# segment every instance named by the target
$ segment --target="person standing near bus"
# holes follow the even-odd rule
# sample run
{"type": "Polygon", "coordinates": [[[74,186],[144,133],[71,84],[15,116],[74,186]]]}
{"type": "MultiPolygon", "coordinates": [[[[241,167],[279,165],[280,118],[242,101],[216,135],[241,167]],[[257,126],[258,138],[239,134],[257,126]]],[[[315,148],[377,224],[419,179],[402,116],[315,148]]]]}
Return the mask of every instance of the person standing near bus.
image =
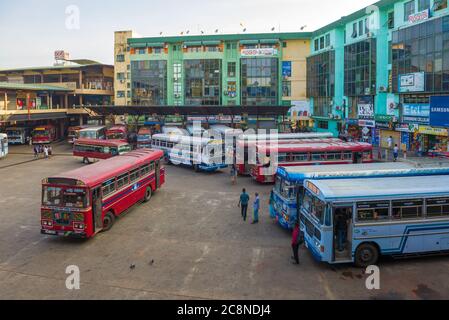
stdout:
{"type": "Polygon", "coordinates": [[[259,194],[257,193],[255,193],[255,200],[253,204],[253,208],[254,216],[252,224],[257,224],[259,221],[259,215],[260,203],[259,194]]]}
{"type": "Polygon", "coordinates": [[[300,230],[299,223],[296,223],[292,233],[292,243],[291,243],[293,254],[294,263],[298,265],[299,265],[299,254],[300,238],[299,240],[300,234],[300,230]]]}
{"type": "Polygon", "coordinates": [[[248,205],[250,198],[248,194],[246,193],[246,189],[243,189],[240,198],[238,206],[241,207],[241,214],[244,221],[246,221],[247,215],[247,211],[248,205]]]}
{"type": "Polygon", "coordinates": [[[345,214],[341,213],[336,216],[336,222],[337,240],[338,250],[339,252],[343,252],[345,248],[345,246],[347,239],[347,218],[345,214]]]}
{"type": "Polygon", "coordinates": [[[231,176],[231,180],[233,186],[234,185],[236,184],[237,176],[237,170],[235,165],[233,164],[231,167],[230,172],[231,176]]]}
{"type": "Polygon", "coordinates": [[[44,146],[44,150],[42,151],[44,151],[44,155],[45,159],[48,159],[49,151],[48,152],[48,147],[46,146],[44,146]]]}
{"type": "Polygon", "coordinates": [[[396,143],[394,149],[393,154],[394,158],[394,162],[397,162],[399,155],[399,148],[397,144],[396,143]]]}
{"type": "Polygon", "coordinates": [[[39,150],[37,145],[35,145],[33,149],[34,153],[34,158],[37,159],[38,159],[39,155],[39,150]]]}

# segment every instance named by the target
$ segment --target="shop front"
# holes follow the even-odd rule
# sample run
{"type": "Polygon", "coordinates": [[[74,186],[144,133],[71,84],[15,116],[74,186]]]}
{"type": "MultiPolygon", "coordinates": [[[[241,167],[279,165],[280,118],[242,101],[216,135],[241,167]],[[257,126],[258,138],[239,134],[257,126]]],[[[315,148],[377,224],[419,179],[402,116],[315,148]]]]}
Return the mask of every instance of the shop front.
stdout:
{"type": "Polygon", "coordinates": [[[448,143],[448,138],[449,136],[448,129],[442,128],[437,128],[425,125],[420,125],[418,130],[419,136],[419,140],[422,145],[423,152],[434,153],[445,152],[449,152],[448,143]]]}

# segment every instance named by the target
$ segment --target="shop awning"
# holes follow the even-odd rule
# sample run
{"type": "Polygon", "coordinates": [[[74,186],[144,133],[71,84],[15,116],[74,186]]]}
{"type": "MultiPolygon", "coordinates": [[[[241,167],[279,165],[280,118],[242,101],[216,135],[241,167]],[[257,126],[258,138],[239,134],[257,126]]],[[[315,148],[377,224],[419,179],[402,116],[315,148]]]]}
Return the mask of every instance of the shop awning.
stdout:
{"type": "Polygon", "coordinates": [[[184,46],[190,47],[195,46],[201,46],[202,44],[202,42],[200,41],[186,41],[185,43],[184,41],[184,46]]]}
{"type": "Polygon", "coordinates": [[[203,41],[203,45],[208,46],[220,45],[221,43],[221,41],[203,41]]]}
{"type": "Polygon", "coordinates": [[[14,114],[8,117],[6,121],[28,121],[33,120],[31,121],[41,120],[62,119],[63,119],[67,118],[67,114],[64,112],[52,112],[50,113],[41,113],[21,114],[14,114]]]}
{"type": "Polygon", "coordinates": [[[157,48],[164,47],[165,45],[165,43],[161,43],[163,42],[159,43],[147,43],[147,47],[152,48],[157,48]]]}
{"type": "Polygon", "coordinates": [[[275,44],[279,43],[279,39],[263,39],[259,41],[261,42],[259,43],[264,44],[275,44]]]}
{"type": "Polygon", "coordinates": [[[259,43],[259,40],[240,40],[240,44],[245,45],[254,45],[259,43]]]}
{"type": "Polygon", "coordinates": [[[146,48],[147,46],[147,44],[145,43],[132,43],[131,42],[130,47],[135,48],[146,48]]]}

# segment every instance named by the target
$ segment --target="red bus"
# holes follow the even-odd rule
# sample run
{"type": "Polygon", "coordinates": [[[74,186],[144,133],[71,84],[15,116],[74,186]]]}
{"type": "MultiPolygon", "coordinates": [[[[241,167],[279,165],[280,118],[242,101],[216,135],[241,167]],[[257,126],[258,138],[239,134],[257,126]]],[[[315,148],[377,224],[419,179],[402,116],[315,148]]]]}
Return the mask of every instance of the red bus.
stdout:
{"type": "Polygon", "coordinates": [[[104,140],[82,139],[77,139],[74,144],[73,151],[73,155],[76,157],[82,158],[83,163],[89,163],[94,162],[98,160],[103,160],[108,159],[112,157],[124,154],[131,151],[132,147],[128,143],[120,141],[114,140],[104,140]]]}
{"type": "Polygon", "coordinates": [[[342,140],[335,138],[312,138],[298,139],[273,140],[265,140],[265,138],[258,140],[252,140],[242,139],[238,138],[237,142],[239,150],[243,150],[244,159],[239,159],[237,166],[237,171],[239,175],[244,176],[249,176],[251,172],[251,167],[248,162],[249,162],[249,150],[254,150],[257,144],[268,144],[273,143],[276,141],[279,145],[284,144],[309,144],[318,142],[329,143],[338,142],[342,142],[342,140]]]}
{"type": "Polygon", "coordinates": [[[253,179],[260,183],[274,183],[277,167],[296,166],[325,165],[340,164],[369,163],[373,162],[372,145],[360,142],[337,142],[327,143],[319,142],[310,144],[282,144],[276,145],[262,144],[256,146],[257,152],[257,165],[251,166],[251,175],[253,179]],[[278,163],[275,168],[271,168],[275,171],[268,170],[271,165],[270,155],[275,149],[277,148],[278,163]]]}
{"type": "Polygon", "coordinates": [[[158,150],[143,149],[109,159],[99,163],[42,180],[41,234],[60,236],[69,236],[89,239],[101,231],[107,231],[111,229],[116,219],[125,211],[140,201],[148,202],[155,191],[159,189],[165,182],[165,170],[162,165],[163,152],[158,150]]]}
{"type": "Polygon", "coordinates": [[[56,140],[56,127],[52,125],[43,125],[41,126],[35,127],[32,132],[32,144],[49,144],[56,140]]]}
{"type": "Polygon", "coordinates": [[[137,134],[137,147],[138,149],[145,148],[150,148],[151,146],[151,139],[152,133],[151,128],[147,127],[144,127],[140,128],[137,134]]]}
{"type": "Polygon", "coordinates": [[[128,131],[125,125],[117,125],[119,126],[114,126],[106,130],[106,139],[111,140],[119,140],[124,142],[128,142],[128,131]]]}
{"type": "Polygon", "coordinates": [[[72,126],[68,128],[67,142],[70,144],[74,144],[75,140],[79,138],[79,132],[84,129],[89,127],[87,126],[72,126]]]}

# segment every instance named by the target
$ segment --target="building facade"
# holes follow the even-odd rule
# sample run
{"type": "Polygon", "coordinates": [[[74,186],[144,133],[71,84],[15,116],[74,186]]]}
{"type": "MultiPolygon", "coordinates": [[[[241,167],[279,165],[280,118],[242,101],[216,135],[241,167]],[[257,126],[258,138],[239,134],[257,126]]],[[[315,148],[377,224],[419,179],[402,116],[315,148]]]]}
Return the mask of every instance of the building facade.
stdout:
{"type": "Polygon", "coordinates": [[[307,59],[307,95],[311,102],[317,131],[328,130],[338,134],[344,132],[379,146],[387,147],[387,140],[390,136],[403,150],[426,151],[434,148],[447,149],[447,128],[432,126],[431,119],[431,101],[433,96],[444,96],[449,94],[449,52],[445,56],[445,50],[449,48],[449,24],[447,0],[407,0],[401,1],[383,0],[328,25],[314,32],[311,41],[311,54],[307,59]]]}
{"type": "Polygon", "coordinates": [[[29,126],[54,123],[59,129],[61,136],[68,126],[86,123],[89,115],[82,107],[89,105],[112,105],[114,95],[114,67],[89,60],[72,60],[63,64],[53,66],[0,70],[0,121],[2,126],[16,125],[21,126],[29,126]]]}
{"type": "Polygon", "coordinates": [[[204,106],[222,105],[226,106],[241,105],[306,105],[306,58],[310,51],[310,33],[284,33],[192,36],[146,38],[132,38],[131,31],[116,32],[115,83],[116,104],[161,106],[168,105],[187,105],[204,106]],[[125,39],[127,44],[125,49],[125,39]]]}

